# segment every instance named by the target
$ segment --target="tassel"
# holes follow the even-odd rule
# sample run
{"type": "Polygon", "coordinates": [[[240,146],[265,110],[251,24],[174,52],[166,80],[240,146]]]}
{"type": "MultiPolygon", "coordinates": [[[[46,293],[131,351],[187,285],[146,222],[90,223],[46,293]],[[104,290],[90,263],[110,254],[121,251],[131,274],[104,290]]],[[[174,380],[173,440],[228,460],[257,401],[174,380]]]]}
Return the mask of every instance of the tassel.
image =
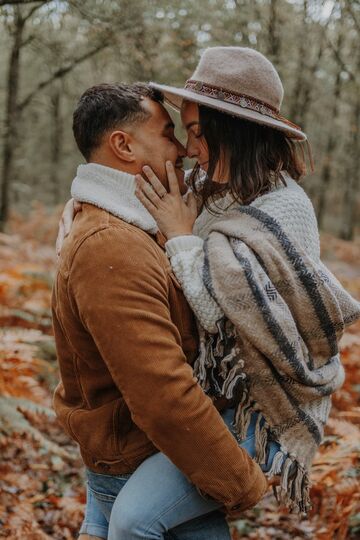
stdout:
{"type": "Polygon", "coordinates": [[[223,336],[218,336],[216,342],[216,347],[215,345],[214,350],[215,354],[219,357],[222,357],[224,353],[225,344],[224,343],[223,336]]]}
{"type": "Polygon", "coordinates": [[[261,422],[265,420],[263,416],[260,412],[258,416],[255,429],[255,443],[256,457],[255,459],[257,463],[262,464],[266,464],[266,451],[268,440],[268,426],[266,422],[261,426],[261,422]]]}
{"type": "Polygon", "coordinates": [[[282,468],[285,457],[284,451],[280,450],[275,454],[270,470],[264,474],[266,475],[266,476],[270,478],[270,477],[278,475],[281,473],[282,468]]]}
{"type": "Polygon", "coordinates": [[[200,340],[199,354],[194,364],[194,373],[201,387],[205,390],[206,386],[207,373],[205,365],[206,365],[206,349],[202,340],[200,340]]]}
{"type": "MultiPolygon", "coordinates": [[[[229,376],[232,370],[231,369],[229,373],[229,368],[228,366],[237,355],[236,351],[233,349],[232,351],[221,360],[220,367],[220,374],[223,379],[224,379],[228,376],[229,376]]],[[[240,367],[238,365],[234,367],[240,367]]]]}
{"type": "Polygon", "coordinates": [[[234,391],[240,379],[244,380],[245,376],[240,366],[234,366],[230,371],[226,379],[223,384],[221,391],[222,395],[226,396],[227,399],[232,399],[234,396],[234,391]]]}
{"type": "Polygon", "coordinates": [[[288,489],[288,477],[290,468],[293,462],[293,460],[289,457],[287,457],[283,466],[281,480],[281,490],[282,492],[287,493],[288,489]]]}
{"type": "Polygon", "coordinates": [[[302,468],[299,464],[297,468],[297,473],[294,480],[293,481],[293,500],[296,501],[300,502],[302,499],[302,488],[304,472],[302,468]]]}
{"type": "Polygon", "coordinates": [[[208,368],[212,368],[216,367],[217,364],[211,342],[210,344],[209,342],[206,348],[205,359],[204,365],[208,368]]]}
{"type": "MultiPolygon", "coordinates": [[[[279,490],[274,493],[275,496],[279,504],[287,506],[291,512],[298,513],[306,513],[311,507],[309,488],[309,482],[308,473],[302,465],[292,456],[288,456],[282,466],[281,479],[281,484],[279,490]],[[292,470],[290,475],[290,471],[293,466],[295,466],[294,473],[292,470]]],[[[278,460],[276,465],[273,465],[272,469],[278,470],[278,460]]],[[[271,471],[266,475],[269,476],[271,471]]]]}
{"type": "Polygon", "coordinates": [[[235,428],[236,432],[240,439],[241,440],[245,440],[249,426],[251,421],[251,417],[253,410],[251,403],[248,401],[248,397],[245,392],[242,400],[239,404],[236,411],[234,423],[235,423],[235,428]],[[244,402],[247,401],[247,403],[244,402]]]}

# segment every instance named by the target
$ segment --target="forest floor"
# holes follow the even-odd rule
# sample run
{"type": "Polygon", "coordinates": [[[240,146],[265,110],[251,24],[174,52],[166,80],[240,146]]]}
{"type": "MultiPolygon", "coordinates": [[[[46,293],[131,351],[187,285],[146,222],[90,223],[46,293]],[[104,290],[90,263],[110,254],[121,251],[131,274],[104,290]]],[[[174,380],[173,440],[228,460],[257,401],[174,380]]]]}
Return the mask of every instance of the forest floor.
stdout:
{"type": "MultiPolygon", "coordinates": [[[[12,234],[0,234],[0,472],[0,536],[13,540],[74,539],[82,521],[85,499],[83,470],[77,449],[58,425],[51,408],[52,393],[58,379],[55,350],[51,326],[50,302],[51,286],[55,270],[54,242],[59,214],[48,215],[39,205],[26,221],[15,217],[11,221],[12,234]]],[[[360,326],[358,322],[345,334],[341,342],[342,358],[346,371],[346,383],[334,396],[331,417],[328,424],[324,443],[316,458],[312,474],[312,510],[307,520],[279,511],[270,492],[256,508],[245,513],[243,518],[233,524],[233,539],[282,540],[292,539],[339,540],[360,537],[360,326]]],[[[322,238],[323,259],[351,293],[360,300],[360,242],[345,242],[324,234],[322,238]]]]}

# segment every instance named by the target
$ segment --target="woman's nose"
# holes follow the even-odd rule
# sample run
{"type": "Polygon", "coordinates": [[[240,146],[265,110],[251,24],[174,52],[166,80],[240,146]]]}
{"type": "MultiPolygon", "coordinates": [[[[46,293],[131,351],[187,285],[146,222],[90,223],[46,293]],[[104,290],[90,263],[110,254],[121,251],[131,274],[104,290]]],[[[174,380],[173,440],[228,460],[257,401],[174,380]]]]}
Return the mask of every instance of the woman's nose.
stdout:
{"type": "Polygon", "coordinates": [[[190,141],[188,141],[186,147],[186,153],[189,158],[196,158],[199,156],[199,152],[197,146],[195,145],[190,141]]]}
{"type": "Polygon", "coordinates": [[[185,147],[177,138],[176,140],[176,144],[178,152],[179,157],[185,157],[187,154],[187,152],[185,147]]]}

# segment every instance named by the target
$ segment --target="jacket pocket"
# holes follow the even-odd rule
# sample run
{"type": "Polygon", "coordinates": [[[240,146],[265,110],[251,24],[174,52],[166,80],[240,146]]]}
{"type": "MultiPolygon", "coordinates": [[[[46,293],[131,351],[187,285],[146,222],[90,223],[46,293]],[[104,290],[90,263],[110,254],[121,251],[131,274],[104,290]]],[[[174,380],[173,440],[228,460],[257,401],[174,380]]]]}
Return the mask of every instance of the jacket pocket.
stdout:
{"type": "Polygon", "coordinates": [[[121,460],[122,442],[122,427],[127,432],[129,428],[126,424],[126,418],[122,418],[121,411],[122,413],[124,400],[120,398],[107,403],[95,409],[91,409],[79,408],[72,410],[67,419],[67,423],[68,429],[72,436],[78,443],[85,452],[95,456],[100,460],[109,461],[121,460]]]}

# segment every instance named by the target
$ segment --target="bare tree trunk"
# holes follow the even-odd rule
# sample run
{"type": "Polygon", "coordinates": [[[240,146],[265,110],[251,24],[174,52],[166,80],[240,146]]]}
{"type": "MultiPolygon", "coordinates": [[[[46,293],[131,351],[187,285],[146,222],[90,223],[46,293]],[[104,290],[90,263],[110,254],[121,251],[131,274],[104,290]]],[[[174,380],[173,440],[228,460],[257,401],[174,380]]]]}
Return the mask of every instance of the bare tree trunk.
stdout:
{"type": "Polygon", "coordinates": [[[1,174],[1,193],[0,216],[0,231],[3,231],[8,216],[9,204],[9,193],[12,171],[13,173],[13,161],[17,135],[17,122],[18,112],[17,107],[19,88],[20,64],[20,55],[26,19],[22,18],[19,7],[15,7],[14,12],[14,21],[13,44],[11,50],[8,67],[7,88],[7,95],[5,119],[5,127],[3,144],[4,144],[2,169],[1,174]]]}
{"type": "MultiPolygon", "coordinates": [[[[303,90],[304,80],[306,65],[306,60],[308,57],[306,53],[307,48],[307,44],[305,39],[301,39],[299,44],[299,48],[298,50],[299,56],[297,68],[297,75],[292,98],[291,102],[290,113],[290,117],[294,122],[299,123],[298,115],[299,107],[299,99],[301,94],[303,90]]],[[[308,0],[304,0],[303,5],[302,34],[306,36],[307,30],[307,22],[308,4],[308,0]]]]}
{"type": "Polygon", "coordinates": [[[299,100],[297,115],[295,116],[296,120],[305,132],[307,125],[307,114],[311,104],[311,95],[313,88],[312,80],[314,81],[315,74],[320,64],[321,59],[324,51],[324,39],[325,33],[323,33],[316,58],[312,65],[309,69],[309,75],[306,82],[303,86],[302,99],[299,100]]]}
{"type": "MultiPolygon", "coordinates": [[[[319,33],[319,39],[318,50],[312,63],[307,62],[309,49],[307,41],[302,37],[299,48],[299,53],[297,69],[297,77],[294,87],[289,116],[296,123],[306,132],[307,114],[311,104],[311,95],[313,88],[313,83],[316,71],[318,68],[324,52],[326,33],[328,24],[332,18],[335,7],[335,3],[330,14],[329,14],[327,23],[323,23],[319,33]]],[[[303,0],[302,36],[306,36],[309,31],[308,25],[309,7],[309,0],[303,0]]]]}
{"type": "MultiPolygon", "coordinates": [[[[341,233],[341,237],[346,240],[353,240],[356,223],[356,210],[359,200],[358,196],[360,189],[360,89],[358,86],[357,91],[356,100],[352,116],[351,127],[352,136],[350,140],[349,157],[348,167],[345,174],[344,188],[344,199],[343,222],[341,233]]],[[[358,65],[360,69],[360,58],[358,65]]]]}
{"type": "Polygon", "coordinates": [[[271,59],[275,64],[279,72],[280,62],[280,40],[279,31],[278,8],[278,0],[270,0],[270,12],[268,30],[268,53],[271,59]]]}
{"type": "MultiPolygon", "coordinates": [[[[248,0],[235,0],[236,10],[236,21],[238,25],[238,31],[240,31],[242,35],[242,46],[249,47],[247,46],[252,46],[250,42],[249,35],[250,31],[248,25],[249,19],[251,16],[248,12],[249,8],[249,4],[248,0]]],[[[259,12],[257,4],[257,0],[250,3],[252,8],[255,15],[255,20],[260,20],[259,12]]]]}
{"type": "Polygon", "coordinates": [[[60,178],[59,173],[63,139],[63,125],[61,113],[61,92],[59,84],[55,84],[50,98],[51,102],[51,112],[53,133],[51,143],[51,164],[50,175],[53,194],[53,200],[55,205],[61,203],[61,191],[59,182],[60,178]]]}
{"type": "MultiPolygon", "coordinates": [[[[323,223],[326,204],[326,196],[330,185],[332,174],[332,168],[336,143],[338,139],[337,134],[335,130],[329,130],[328,138],[327,140],[324,165],[322,169],[319,194],[317,209],[317,217],[320,229],[322,227],[323,223]]],[[[341,76],[342,70],[338,65],[335,81],[333,99],[333,106],[331,112],[332,123],[336,124],[339,112],[339,108],[341,88],[341,76]]],[[[337,42],[337,46],[338,50],[341,50],[343,39],[342,29],[340,30],[337,42]]]]}

